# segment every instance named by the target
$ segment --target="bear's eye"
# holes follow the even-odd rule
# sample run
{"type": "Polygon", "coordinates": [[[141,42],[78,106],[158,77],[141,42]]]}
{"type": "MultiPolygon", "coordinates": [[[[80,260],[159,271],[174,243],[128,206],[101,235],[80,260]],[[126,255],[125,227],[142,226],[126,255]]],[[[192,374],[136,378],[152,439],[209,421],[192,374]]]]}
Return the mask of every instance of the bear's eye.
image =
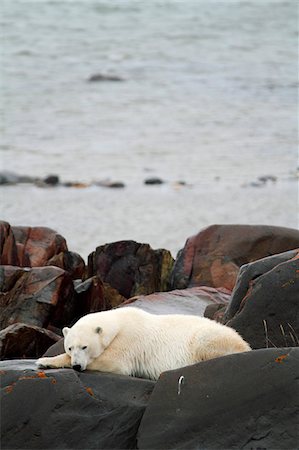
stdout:
{"type": "Polygon", "coordinates": [[[83,350],[87,349],[87,346],[83,346],[82,349],[83,350]]]}
{"type": "Polygon", "coordinates": [[[71,351],[72,349],[72,347],[68,347],[70,348],[67,350],[71,351]]]}

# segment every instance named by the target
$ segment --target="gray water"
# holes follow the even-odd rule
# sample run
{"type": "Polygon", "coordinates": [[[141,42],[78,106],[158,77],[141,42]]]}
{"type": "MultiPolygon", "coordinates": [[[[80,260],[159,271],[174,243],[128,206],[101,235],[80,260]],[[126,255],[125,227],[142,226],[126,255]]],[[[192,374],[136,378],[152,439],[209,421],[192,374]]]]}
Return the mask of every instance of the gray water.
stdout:
{"type": "Polygon", "coordinates": [[[63,181],[71,180],[89,182],[105,179],[124,181],[126,188],[120,191],[92,187],[80,190],[68,188],[46,189],[30,186],[1,187],[1,217],[15,225],[44,225],[56,229],[67,238],[70,248],[85,256],[98,245],[120,239],[133,239],[170,249],[175,254],[189,235],[212,223],[259,223],[297,227],[297,184],[294,173],[298,164],[297,143],[297,44],[298,10],[296,1],[247,1],[143,0],[56,1],[1,0],[1,26],[3,37],[1,82],[3,136],[1,148],[1,165],[3,169],[36,176],[57,173],[63,181]],[[124,78],[123,82],[88,83],[88,78],[95,73],[113,74],[124,78]],[[143,179],[157,175],[168,182],[159,187],[143,186],[143,179]],[[273,175],[278,180],[259,187],[250,185],[258,176],[273,175]],[[186,181],[187,186],[175,185],[178,180],[186,181]]]}

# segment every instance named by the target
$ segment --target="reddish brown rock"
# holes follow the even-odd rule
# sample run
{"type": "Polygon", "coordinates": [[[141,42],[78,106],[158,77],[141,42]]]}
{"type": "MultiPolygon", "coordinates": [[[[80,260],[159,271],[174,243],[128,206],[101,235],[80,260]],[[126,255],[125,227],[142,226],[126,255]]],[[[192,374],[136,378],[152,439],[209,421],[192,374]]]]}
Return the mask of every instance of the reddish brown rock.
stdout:
{"type": "Polygon", "coordinates": [[[14,323],[20,322],[45,328],[50,323],[59,328],[69,323],[73,317],[74,311],[74,290],[72,281],[69,275],[61,269],[53,266],[34,268],[21,268],[10,266],[0,266],[0,329],[5,328],[14,323]]]}
{"type": "Polygon", "coordinates": [[[14,235],[11,227],[8,222],[0,221],[0,246],[1,244],[0,253],[0,263],[4,265],[19,265],[19,262],[17,253],[17,249],[14,235]]]}
{"type": "Polygon", "coordinates": [[[12,227],[6,222],[0,222],[1,261],[0,262],[3,265],[14,265],[24,267],[36,267],[43,266],[54,256],[67,250],[67,247],[65,239],[55,231],[49,228],[43,227],[25,227],[21,226],[17,227],[12,227]]]}
{"type": "Polygon", "coordinates": [[[121,306],[135,306],[153,314],[187,314],[203,316],[208,305],[219,306],[227,305],[230,299],[231,292],[223,288],[216,289],[209,287],[196,287],[180,290],[175,290],[167,292],[159,292],[144,296],[136,296],[124,302],[121,306]]]}
{"type": "Polygon", "coordinates": [[[97,275],[104,281],[108,283],[120,293],[124,298],[129,298],[135,295],[146,295],[158,291],[165,291],[169,289],[169,277],[173,264],[173,259],[169,251],[162,249],[154,250],[147,244],[141,244],[134,241],[121,241],[97,247],[95,251],[88,256],[88,278],[97,275]]]}
{"type": "Polygon", "coordinates": [[[45,265],[51,265],[59,267],[67,271],[70,275],[72,279],[83,279],[85,272],[85,263],[82,257],[78,253],[67,251],[65,251],[53,256],[45,265]]]}
{"type": "Polygon", "coordinates": [[[224,287],[230,290],[234,287],[240,266],[264,257],[287,251],[299,247],[299,230],[280,227],[257,225],[213,225],[203,230],[198,234],[192,237],[187,240],[184,248],[180,251],[174,266],[171,278],[171,289],[183,289],[187,287],[200,286],[224,287]]]}
{"type": "Polygon", "coordinates": [[[43,355],[47,348],[62,339],[61,337],[50,331],[39,327],[22,323],[15,323],[0,331],[0,359],[27,358],[37,358],[43,355]]]}
{"type": "Polygon", "coordinates": [[[107,283],[103,283],[101,279],[97,276],[94,276],[77,285],[75,289],[76,291],[76,317],[78,318],[88,313],[107,310],[116,307],[126,300],[123,296],[121,296],[117,290],[113,288],[107,283]]]}

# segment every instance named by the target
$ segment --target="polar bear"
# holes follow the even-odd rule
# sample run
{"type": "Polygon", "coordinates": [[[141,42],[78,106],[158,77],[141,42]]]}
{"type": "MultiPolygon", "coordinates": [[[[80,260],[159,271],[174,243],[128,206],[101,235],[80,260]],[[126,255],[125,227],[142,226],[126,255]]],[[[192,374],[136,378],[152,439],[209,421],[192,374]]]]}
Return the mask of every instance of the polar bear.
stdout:
{"type": "Polygon", "coordinates": [[[189,315],[154,315],[134,307],[127,307],[107,311],[87,314],[81,318],[70,328],[63,328],[65,353],[54,357],[43,357],[37,360],[37,365],[41,368],[52,368],[71,367],[76,370],[82,371],[86,369],[140,377],[156,380],[162,372],[193,364],[202,361],[229,354],[250,351],[250,347],[235,330],[206,318],[189,315]]]}

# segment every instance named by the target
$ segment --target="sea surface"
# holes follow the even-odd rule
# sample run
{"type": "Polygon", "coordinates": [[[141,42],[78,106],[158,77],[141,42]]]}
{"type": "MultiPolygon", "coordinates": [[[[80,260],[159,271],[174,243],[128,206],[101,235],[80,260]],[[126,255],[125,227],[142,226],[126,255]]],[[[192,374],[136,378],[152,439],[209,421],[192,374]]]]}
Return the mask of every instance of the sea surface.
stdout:
{"type": "Polygon", "coordinates": [[[0,186],[1,218],[15,225],[48,226],[57,230],[66,238],[70,249],[85,257],[99,245],[121,239],[131,239],[171,250],[174,256],[189,236],[214,223],[270,224],[298,228],[298,57],[297,52],[298,6],[296,1],[106,0],[1,0],[1,43],[1,169],[38,177],[57,174],[61,180],[89,183],[102,180],[123,181],[124,189],[110,189],[92,185],[85,188],[43,188],[30,185],[0,186]],[[120,76],[124,81],[88,82],[90,75],[99,74],[120,76]],[[145,186],[144,179],[157,176],[166,182],[158,186],[145,186]],[[262,182],[258,178],[269,175],[275,178],[262,182]]]}

